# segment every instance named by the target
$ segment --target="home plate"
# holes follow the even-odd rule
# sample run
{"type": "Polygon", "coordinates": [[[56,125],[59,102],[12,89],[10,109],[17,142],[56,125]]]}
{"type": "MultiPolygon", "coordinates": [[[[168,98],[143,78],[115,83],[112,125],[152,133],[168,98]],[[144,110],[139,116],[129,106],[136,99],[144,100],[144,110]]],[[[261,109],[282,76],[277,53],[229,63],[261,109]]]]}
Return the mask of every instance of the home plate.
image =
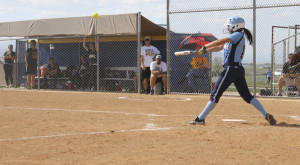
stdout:
{"type": "Polygon", "coordinates": [[[299,120],[300,122],[300,116],[290,116],[288,117],[292,118],[296,120],[299,120]]]}
{"type": "Polygon", "coordinates": [[[244,122],[248,120],[235,119],[222,119],[222,121],[227,122],[244,122]]]}

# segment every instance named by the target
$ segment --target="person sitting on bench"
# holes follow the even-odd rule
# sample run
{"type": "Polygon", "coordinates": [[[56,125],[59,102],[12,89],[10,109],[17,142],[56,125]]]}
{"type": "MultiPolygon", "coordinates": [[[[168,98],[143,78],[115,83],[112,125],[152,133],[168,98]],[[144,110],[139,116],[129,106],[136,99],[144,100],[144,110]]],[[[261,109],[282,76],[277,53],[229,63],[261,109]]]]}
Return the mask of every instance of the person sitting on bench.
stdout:
{"type": "Polygon", "coordinates": [[[154,87],[156,83],[157,82],[162,81],[164,88],[163,92],[166,94],[167,93],[166,89],[167,85],[167,68],[166,63],[161,60],[161,55],[157,55],[156,58],[156,60],[151,63],[150,67],[151,73],[150,84],[151,88],[150,93],[152,96],[154,93],[154,87]]]}
{"type": "Polygon", "coordinates": [[[53,78],[53,83],[51,88],[54,89],[56,88],[57,80],[57,79],[59,76],[61,72],[61,71],[58,64],[54,62],[54,58],[50,57],[52,58],[49,58],[49,64],[47,66],[48,70],[46,71],[46,75],[44,76],[45,84],[48,84],[48,80],[46,79],[50,78],[53,78]]]}
{"type": "Polygon", "coordinates": [[[291,58],[293,54],[289,54],[288,58],[288,62],[287,62],[283,65],[282,76],[280,77],[278,82],[279,90],[277,94],[277,96],[282,96],[282,90],[283,86],[296,86],[298,90],[297,98],[298,97],[300,97],[300,71],[299,67],[291,68],[291,58]]]}

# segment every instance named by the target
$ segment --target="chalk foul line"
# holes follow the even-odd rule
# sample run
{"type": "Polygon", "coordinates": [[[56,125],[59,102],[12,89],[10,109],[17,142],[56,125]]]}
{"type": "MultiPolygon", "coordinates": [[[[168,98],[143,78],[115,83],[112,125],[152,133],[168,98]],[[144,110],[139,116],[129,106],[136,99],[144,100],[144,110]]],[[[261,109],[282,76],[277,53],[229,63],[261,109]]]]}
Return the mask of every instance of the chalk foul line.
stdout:
{"type": "Polygon", "coordinates": [[[40,136],[34,136],[18,138],[2,139],[0,139],[0,143],[2,141],[13,141],[30,140],[45,139],[61,137],[75,136],[86,135],[90,135],[107,134],[118,133],[135,132],[141,132],[150,131],[154,131],[169,130],[174,128],[172,127],[164,127],[162,128],[153,128],[135,129],[124,130],[112,131],[105,131],[91,132],[73,133],[68,133],[52,135],[40,136]]]}

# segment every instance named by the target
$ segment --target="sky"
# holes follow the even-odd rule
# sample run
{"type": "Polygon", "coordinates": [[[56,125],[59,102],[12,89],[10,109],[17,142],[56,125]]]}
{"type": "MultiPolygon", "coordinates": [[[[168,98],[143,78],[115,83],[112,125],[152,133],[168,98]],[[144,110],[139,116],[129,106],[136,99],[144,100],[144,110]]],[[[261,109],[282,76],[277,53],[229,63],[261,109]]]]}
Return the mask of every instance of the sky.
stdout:
{"type": "MultiPolygon", "coordinates": [[[[0,22],[5,22],[27,20],[47,18],[73,17],[82,16],[88,16],[97,11],[100,15],[104,15],[141,12],[143,16],[157,24],[166,24],[166,0],[0,0],[0,22]]],[[[240,10],[238,11],[231,11],[213,12],[201,13],[179,14],[174,14],[170,15],[171,30],[175,32],[194,33],[200,32],[205,33],[211,33],[218,38],[222,38],[227,36],[222,33],[226,19],[231,16],[236,15],[242,16],[246,21],[246,27],[252,32],[252,10],[240,10]]],[[[290,7],[292,8],[257,9],[257,54],[260,62],[270,62],[271,38],[271,31],[272,25],[286,26],[300,24],[299,19],[300,11],[300,7],[290,7]]],[[[217,8],[233,6],[248,6],[252,4],[253,0],[229,0],[218,0],[170,0],[170,10],[198,9],[209,8],[217,8]]],[[[273,4],[294,3],[300,3],[300,0],[257,0],[257,5],[275,3],[273,4]]],[[[276,36],[274,41],[278,41],[288,36],[288,32],[283,29],[275,30],[276,36]]],[[[252,47],[247,45],[245,60],[250,63],[252,59],[252,47]]],[[[279,60],[282,60],[281,56],[283,49],[278,46],[277,51],[279,60]]],[[[1,42],[0,47],[1,50],[1,42]]]]}
{"type": "Polygon", "coordinates": [[[135,13],[140,11],[144,16],[148,18],[152,21],[156,23],[166,23],[166,5],[165,0],[0,0],[0,22],[5,22],[46,18],[72,17],[81,16],[88,16],[93,14],[91,13],[97,12],[101,15],[119,14],[126,13],[135,13]]]}

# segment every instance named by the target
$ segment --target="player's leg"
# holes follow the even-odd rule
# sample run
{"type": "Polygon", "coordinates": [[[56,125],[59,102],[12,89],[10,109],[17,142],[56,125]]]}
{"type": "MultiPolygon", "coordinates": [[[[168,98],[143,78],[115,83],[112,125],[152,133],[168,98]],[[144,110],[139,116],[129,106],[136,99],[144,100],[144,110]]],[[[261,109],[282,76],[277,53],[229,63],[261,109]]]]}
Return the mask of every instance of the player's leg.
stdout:
{"type": "Polygon", "coordinates": [[[154,93],[154,87],[157,80],[157,79],[156,75],[152,74],[151,73],[150,84],[150,88],[151,86],[150,93],[152,96],[154,93]]]}
{"type": "Polygon", "coordinates": [[[261,112],[267,121],[272,125],[276,124],[276,120],[274,119],[272,115],[268,114],[260,102],[254,97],[251,94],[247,85],[244,75],[244,70],[245,69],[241,68],[242,70],[242,74],[240,78],[234,81],[234,83],[240,95],[243,99],[243,100],[252,105],[260,112],[261,112]]]}
{"type": "Polygon", "coordinates": [[[10,82],[9,86],[11,87],[13,84],[13,65],[9,65],[8,78],[10,82]]]}
{"type": "Polygon", "coordinates": [[[8,64],[5,64],[3,65],[5,74],[6,87],[9,87],[10,83],[9,85],[9,71],[8,64]]]}
{"type": "Polygon", "coordinates": [[[27,73],[27,89],[31,89],[31,74],[27,73]]]}
{"type": "Polygon", "coordinates": [[[35,88],[35,74],[31,74],[31,88],[35,88]]]}
{"type": "Polygon", "coordinates": [[[149,89],[148,91],[149,87],[149,79],[151,78],[151,74],[150,67],[146,67],[146,70],[144,72],[144,86],[145,94],[149,94],[149,89]]]}
{"type": "Polygon", "coordinates": [[[164,89],[163,90],[164,94],[167,94],[167,76],[168,75],[164,74],[162,76],[163,87],[164,89]]]}
{"type": "Polygon", "coordinates": [[[217,81],[213,91],[211,94],[210,100],[199,116],[197,116],[195,120],[191,121],[190,124],[204,124],[206,116],[212,111],[218,102],[223,93],[229,86],[233,81],[235,78],[235,72],[233,68],[228,67],[227,69],[222,72],[217,81]]]}
{"type": "Polygon", "coordinates": [[[144,91],[147,95],[148,82],[149,80],[146,73],[146,70],[142,70],[142,75],[143,83],[144,91]]]}
{"type": "Polygon", "coordinates": [[[277,96],[282,96],[282,89],[285,83],[284,78],[282,75],[278,81],[278,86],[279,90],[277,96]]]}
{"type": "Polygon", "coordinates": [[[56,74],[54,75],[53,76],[53,84],[52,89],[56,89],[57,81],[58,75],[56,74]]]}

